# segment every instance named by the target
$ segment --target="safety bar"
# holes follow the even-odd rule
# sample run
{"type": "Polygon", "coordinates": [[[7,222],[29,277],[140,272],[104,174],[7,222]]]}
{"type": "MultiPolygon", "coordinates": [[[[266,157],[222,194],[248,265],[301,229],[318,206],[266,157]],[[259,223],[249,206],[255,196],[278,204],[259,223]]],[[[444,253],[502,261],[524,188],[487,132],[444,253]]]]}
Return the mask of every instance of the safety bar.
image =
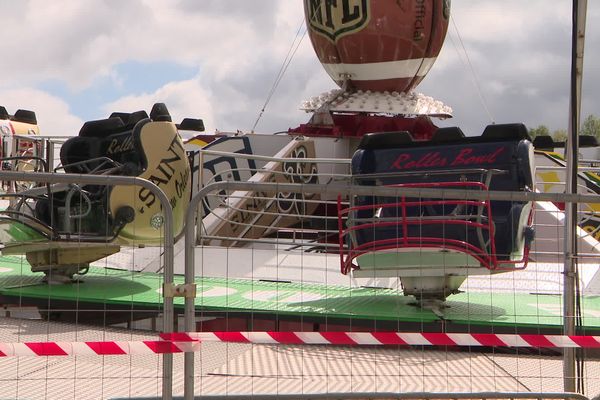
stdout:
{"type": "MultiPolygon", "coordinates": [[[[468,254],[480,262],[482,266],[490,270],[508,269],[512,270],[525,269],[528,263],[529,247],[526,243],[523,256],[520,260],[499,261],[496,253],[494,221],[489,200],[480,201],[462,200],[427,200],[409,201],[403,196],[399,202],[354,206],[346,208],[342,208],[341,197],[338,197],[338,210],[339,246],[341,269],[342,274],[347,275],[352,268],[359,268],[352,263],[355,258],[370,252],[402,248],[443,248],[468,254]],[[416,237],[409,235],[409,226],[424,226],[427,225],[457,225],[476,229],[480,247],[461,240],[424,236],[420,235],[416,237]],[[474,216],[477,220],[473,221],[471,216],[461,216],[437,218],[416,218],[408,216],[407,208],[435,206],[441,206],[457,207],[462,205],[477,207],[478,211],[474,216]],[[398,233],[402,233],[401,237],[371,240],[360,244],[356,243],[356,233],[363,231],[386,227],[396,227],[398,233]],[[401,209],[398,216],[392,222],[382,218],[359,219],[351,217],[355,212],[372,210],[385,209],[401,209]],[[486,242],[483,237],[483,230],[488,232],[489,249],[486,248],[486,242]],[[347,254],[344,251],[347,236],[351,237],[347,254]],[[348,229],[343,229],[343,217],[348,217],[348,229]],[[481,222],[484,218],[487,222],[481,222]]],[[[390,185],[391,187],[406,188],[477,188],[483,191],[490,190],[486,184],[479,182],[433,182],[390,185]]],[[[530,215],[529,224],[533,220],[530,215]]]]}

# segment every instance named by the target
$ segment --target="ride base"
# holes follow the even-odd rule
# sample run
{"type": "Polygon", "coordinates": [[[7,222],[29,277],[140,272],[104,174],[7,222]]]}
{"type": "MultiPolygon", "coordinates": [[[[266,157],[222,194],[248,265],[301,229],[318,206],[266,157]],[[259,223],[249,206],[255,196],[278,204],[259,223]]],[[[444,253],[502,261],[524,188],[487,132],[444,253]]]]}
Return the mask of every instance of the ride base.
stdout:
{"type": "MultiPolygon", "coordinates": [[[[412,296],[403,296],[399,289],[377,288],[356,288],[315,284],[236,279],[197,277],[196,305],[198,331],[225,330],[307,330],[409,330],[416,327],[461,332],[465,331],[522,332],[559,332],[562,328],[562,304],[560,295],[514,293],[460,293],[449,298],[444,309],[438,312],[417,307],[412,296]]],[[[77,313],[78,322],[105,320],[109,323],[125,322],[160,314],[163,300],[161,295],[162,279],[161,274],[127,271],[93,266],[81,280],[69,284],[51,285],[44,283],[44,273],[33,273],[24,257],[2,256],[0,260],[0,301],[5,304],[19,304],[23,306],[37,306],[44,316],[46,310],[71,310],[53,312],[50,317],[61,320],[74,319],[77,313]]],[[[586,334],[600,334],[600,297],[590,296],[583,299],[583,324],[586,334]]],[[[174,298],[177,313],[183,313],[184,298],[174,298]]],[[[184,284],[183,276],[175,276],[175,284],[184,284]]]]}

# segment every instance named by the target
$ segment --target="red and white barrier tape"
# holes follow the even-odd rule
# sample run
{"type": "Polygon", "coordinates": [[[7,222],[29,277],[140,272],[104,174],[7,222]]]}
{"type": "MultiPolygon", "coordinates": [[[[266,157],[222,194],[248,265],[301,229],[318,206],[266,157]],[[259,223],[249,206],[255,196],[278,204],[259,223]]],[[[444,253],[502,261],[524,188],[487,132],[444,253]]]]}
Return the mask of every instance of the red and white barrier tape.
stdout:
{"type": "Polygon", "coordinates": [[[170,341],[139,341],[135,342],[109,341],[104,342],[44,342],[22,343],[0,343],[0,357],[49,356],[78,356],[101,355],[137,355],[160,354],[169,354],[185,352],[195,352],[200,350],[200,342],[196,341],[188,341],[181,343],[170,341]]]}
{"type": "Polygon", "coordinates": [[[160,335],[163,340],[182,342],[188,341],[249,343],[262,344],[313,345],[371,346],[392,345],[421,346],[454,346],[519,347],[542,348],[600,348],[600,336],[575,336],[516,334],[438,333],[411,333],[377,332],[373,333],[361,332],[196,332],[192,333],[173,333],[160,335]]]}
{"type": "Polygon", "coordinates": [[[511,334],[412,333],[377,332],[373,333],[359,332],[196,332],[192,333],[176,333],[160,334],[161,341],[62,342],[0,343],[0,357],[112,355],[133,355],[168,354],[199,351],[202,342],[249,343],[258,344],[306,345],[367,346],[429,346],[484,347],[573,348],[600,348],[600,336],[578,336],[511,334]]]}

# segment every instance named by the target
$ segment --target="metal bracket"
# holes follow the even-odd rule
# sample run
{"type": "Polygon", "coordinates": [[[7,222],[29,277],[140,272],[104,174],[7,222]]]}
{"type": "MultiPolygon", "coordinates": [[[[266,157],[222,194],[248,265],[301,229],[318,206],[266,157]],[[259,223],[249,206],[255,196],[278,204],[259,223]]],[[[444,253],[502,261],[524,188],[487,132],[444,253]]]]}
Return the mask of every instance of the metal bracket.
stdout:
{"type": "Polygon", "coordinates": [[[191,298],[196,298],[196,284],[182,284],[178,285],[165,283],[163,286],[163,297],[168,298],[180,297],[191,298]]]}

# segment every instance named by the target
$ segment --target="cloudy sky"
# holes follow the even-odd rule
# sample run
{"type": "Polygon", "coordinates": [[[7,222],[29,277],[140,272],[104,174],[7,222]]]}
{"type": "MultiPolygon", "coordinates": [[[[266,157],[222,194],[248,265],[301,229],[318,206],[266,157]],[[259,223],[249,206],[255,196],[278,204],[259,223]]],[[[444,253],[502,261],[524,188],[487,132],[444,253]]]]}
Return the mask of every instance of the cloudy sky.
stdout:
{"type": "MultiPolygon", "coordinates": [[[[0,66],[0,103],[13,113],[18,107],[36,110],[42,133],[50,135],[74,135],[85,120],[104,118],[113,111],[131,111],[150,108],[155,101],[166,102],[176,120],[185,117],[203,118],[208,130],[248,130],[252,128],[287,53],[303,21],[302,0],[0,0],[3,51],[0,66]]],[[[453,0],[453,17],[474,70],[491,118],[480,99],[456,31],[452,25],[436,66],[417,90],[443,101],[454,109],[455,118],[439,125],[459,125],[467,134],[476,135],[492,118],[497,122],[523,122],[531,127],[546,123],[551,129],[566,129],[568,114],[568,86],[570,64],[571,0],[453,0]]],[[[320,66],[307,37],[302,42],[257,128],[261,132],[281,131],[307,121],[308,115],[298,109],[302,101],[336,87],[320,66]]],[[[589,1],[583,108],[583,117],[591,113],[600,116],[600,38],[600,1],[589,1]]]]}

